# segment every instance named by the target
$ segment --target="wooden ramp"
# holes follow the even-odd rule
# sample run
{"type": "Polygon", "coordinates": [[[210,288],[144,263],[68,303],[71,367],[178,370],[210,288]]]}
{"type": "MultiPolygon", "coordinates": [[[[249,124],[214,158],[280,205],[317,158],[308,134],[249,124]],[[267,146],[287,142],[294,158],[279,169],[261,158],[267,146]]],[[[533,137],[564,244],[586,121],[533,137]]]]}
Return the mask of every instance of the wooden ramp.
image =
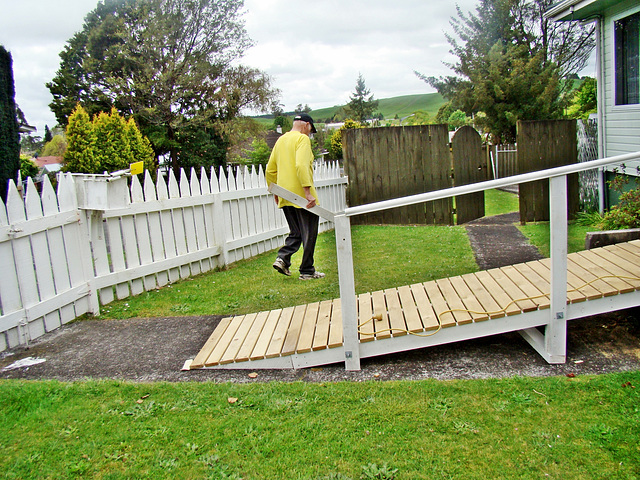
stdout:
{"type": "MultiPolygon", "coordinates": [[[[549,323],[550,291],[550,260],[544,259],[470,274],[363,294],[357,296],[360,356],[364,358],[514,331],[527,331],[549,323]]],[[[345,361],[340,298],[299,306],[224,318],[194,359],[185,363],[185,369],[218,368],[253,369],[312,367],[345,361]]],[[[567,320],[640,305],[640,240],[575,253],[568,256],[567,288],[567,320]]]]}

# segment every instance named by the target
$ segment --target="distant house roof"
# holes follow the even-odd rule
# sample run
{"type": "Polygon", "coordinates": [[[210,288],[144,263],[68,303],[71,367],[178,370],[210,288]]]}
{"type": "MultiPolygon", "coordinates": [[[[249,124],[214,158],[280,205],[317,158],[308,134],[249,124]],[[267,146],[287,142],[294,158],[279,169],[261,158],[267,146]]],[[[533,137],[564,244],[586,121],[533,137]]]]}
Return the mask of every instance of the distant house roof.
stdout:
{"type": "Polygon", "coordinates": [[[59,164],[63,164],[63,157],[59,156],[42,156],[35,158],[30,159],[40,168],[44,167],[46,165],[59,164]]]}
{"type": "Polygon", "coordinates": [[[20,124],[19,127],[19,133],[33,133],[37,131],[37,129],[36,127],[24,124],[20,124]]]}
{"type": "Polygon", "coordinates": [[[265,141],[269,147],[270,148],[272,149],[278,139],[282,134],[281,134],[272,130],[268,131],[265,137],[265,141]]]}
{"type": "Polygon", "coordinates": [[[50,164],[44,165],[43,169],[43,173],[54,173],[60,171],[62,168],[62,164],[58,163],[54,164],[50,164]]]}

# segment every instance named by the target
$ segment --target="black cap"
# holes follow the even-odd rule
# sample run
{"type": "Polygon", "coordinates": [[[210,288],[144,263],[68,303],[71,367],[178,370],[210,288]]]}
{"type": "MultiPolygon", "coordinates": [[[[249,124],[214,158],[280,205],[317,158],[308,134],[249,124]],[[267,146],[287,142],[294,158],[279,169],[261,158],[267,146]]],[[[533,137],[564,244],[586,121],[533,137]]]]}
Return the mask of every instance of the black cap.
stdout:
{"type": "Polygon", "coordinates": [[[311,116],[307,115],[309,114],[301,113],[303,114],[299,114],[294,117],[294,121],[301,121],[305,122],[310,123],[311,127],[311,133],[317,133],[317,131],[314,125],[314,122],[311,116]]]}

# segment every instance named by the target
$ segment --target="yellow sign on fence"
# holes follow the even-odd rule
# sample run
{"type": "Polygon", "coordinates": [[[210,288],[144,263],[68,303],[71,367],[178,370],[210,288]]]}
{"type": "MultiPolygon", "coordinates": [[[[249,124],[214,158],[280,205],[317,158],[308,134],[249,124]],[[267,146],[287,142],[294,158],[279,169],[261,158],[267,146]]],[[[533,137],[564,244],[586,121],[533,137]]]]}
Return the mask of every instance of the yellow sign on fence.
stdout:
{"type": "Polygon", "coordinates": [[[144,172],[144,161],[134,163],[130,164],[130,171],[131,175],[136,175],[144,172]]]}

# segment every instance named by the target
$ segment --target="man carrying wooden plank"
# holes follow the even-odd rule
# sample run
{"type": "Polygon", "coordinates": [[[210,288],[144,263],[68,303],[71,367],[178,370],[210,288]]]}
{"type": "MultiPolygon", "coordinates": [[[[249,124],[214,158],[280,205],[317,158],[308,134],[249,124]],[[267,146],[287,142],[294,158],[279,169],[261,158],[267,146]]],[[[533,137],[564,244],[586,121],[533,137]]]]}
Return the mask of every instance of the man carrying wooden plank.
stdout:
{"type": "Polygon", "coordinates": [[[294,119],[292,130],[280,137],[274,146],[266,170],[266,180],[268,185],[274,183],[292,192],[305,198],[308,202],[305,210],[276,195],[275,200],[284,213],[290,232],[273,265],[274,269],[285,275],[290,276],[291,256],[303,246],[303,257],[299,268],[301,280],[317,279],[322,278],[326,275],[315,270],[314,263],[314,252],[318,233],[319,217],[308,210],[317,204],[318,199],[313,180],[313,156],[309,135],[316,132],[312,117],[306,114],[299,114],[294,119]]]}

